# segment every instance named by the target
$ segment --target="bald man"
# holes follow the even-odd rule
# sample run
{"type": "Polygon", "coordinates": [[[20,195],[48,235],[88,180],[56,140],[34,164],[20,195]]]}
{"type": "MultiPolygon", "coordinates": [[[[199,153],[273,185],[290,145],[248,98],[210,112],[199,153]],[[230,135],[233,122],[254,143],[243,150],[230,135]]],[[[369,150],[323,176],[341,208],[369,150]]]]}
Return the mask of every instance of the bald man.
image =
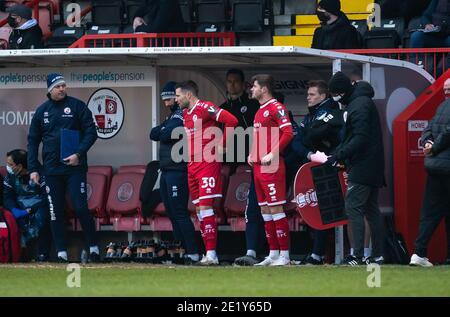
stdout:
{"type": "Polygon", "coordinates": [[[450,264],[450,156],[450,78],[444,82],[444,88],[445,100],[438,108],[435,115],[426,129],[422,132],[421,143],[425,157],[425,167],[428,174],[427,178],[418,234],[415,244],[415,251],[410,260],[410,265],[426,267],[430,267],[434,265],[427,259],[427,246],[432,236],[440,222],[445,217],[446,221],[447,241],[447,257],[446,264],[450,264]]]}

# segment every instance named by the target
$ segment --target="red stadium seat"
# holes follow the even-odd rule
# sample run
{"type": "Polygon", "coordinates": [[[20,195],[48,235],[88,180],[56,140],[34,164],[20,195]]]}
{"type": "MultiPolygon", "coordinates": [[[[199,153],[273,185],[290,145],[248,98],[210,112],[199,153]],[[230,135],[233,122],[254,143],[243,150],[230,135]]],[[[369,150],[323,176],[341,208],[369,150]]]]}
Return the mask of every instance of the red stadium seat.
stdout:
{"type": "MultiPolygon", "coordinates": [[[[44,37],[51,34],[52,33],[51,28],[52,23],[53,25],[54,16],[55,12],[53,3],[49,1],[43,1],[39,3],[39,14],[38,21],[44,37]]],[[[32,1],[24,1],[24,4],[28,4],[32,1]]],[[[33,18],[36,18],[34,10],[33,11],[33,18]]]]}
{"type": "Polygon", "coordinates": [[[7,49],[9,45],[9,37],[11,33],[12,29],[8,26],[5,26],[0,28],[0,49],[7,49]]]}
{"type": "MultiPolygon", "coordinates": [[[[107,188],[107,180],[106,176],[94,173],[87,173],[87,184],[86,188],[87,192],[88,208],[91,213],[94,217],[95,222],[96,226],[96,230],[100,230],[100,225],[109,224],[109,218],[106,212],[105,206],[106,202],[107,188]]],[[[66,192],[66,216],[71,223],[74,230],[81,231],[81,226],[79,222],[80,221],[76,221],[76,213],[75,211],[69,195],[66,192]]]]}
{"type": "Polygon", "coordinates": [[[98,220],[98,224],[108,224],[108,216],[106,212],[106,206],[107,184],[107,177],[104,175],[93,173],[87,173],[87,186],[88,202],[88,206],[89,210],[93,213],[98,220]]]}
{"type": "Polygon", "coordinates": [[[144,223],[144,220],[141,216],[141,202],[139,198],[140,188],[144,175],[143,173],[123,172],[113,176],[107,202],[106,209],[112,220],[114,230],[119,231],[139,231],[141,223],[144,223]]]}
{"type": "Polygon", "coordinates": [[[228,192],[225,199],[225,203],[224,207],[227,217],[240,216],[244,216],[245,208],[247,203],[248,191],[250,187],[251,181],[251,172],[238,172],[233,175],[230,178],[228,189],[228,192]]]}
{"type": "Polygon", "coordinates": [[[237,168],[235,173],[250,172],[251,174],[252,170],[252,167],[247,164],[242,164],[244,165],[239,165],[237,168]]]}
{"type": "MultiPolygon", "coordinates": [[[[4,178],[7,174],[7,171],[5,166],[0,166],[0,173],[4,178]]],[[[3,184],[0,185],[3,186],[3,184]]]]}
{"type": "Polygon", "coordinates": [[[146,169],[146,165],[122,165],[124,166],[120,166],[117,173],[119,173],[117,174],[127,172],[140,173],[145,174],[146,169]]]}
{"type": "Polygon", "coordinates": [[[226,194],[225,200],[224,209],[229,223],[233,231],[241,231],[245,230],[245,220],[244,215],[247,202],[248,192],[251,182],[251,173],[248,169],[242,168],[240,169],[238,168],[236,173],[230,177],[227,195],[226,194]]]}
{"type": "Polygon", "coordinates": [[[88,173],[92,173],[99,174],[106,176],[107,184],[107,190],[109,189],[113,172],[112,166],[108,165],[94,165],[88,167],[88,173]]]}

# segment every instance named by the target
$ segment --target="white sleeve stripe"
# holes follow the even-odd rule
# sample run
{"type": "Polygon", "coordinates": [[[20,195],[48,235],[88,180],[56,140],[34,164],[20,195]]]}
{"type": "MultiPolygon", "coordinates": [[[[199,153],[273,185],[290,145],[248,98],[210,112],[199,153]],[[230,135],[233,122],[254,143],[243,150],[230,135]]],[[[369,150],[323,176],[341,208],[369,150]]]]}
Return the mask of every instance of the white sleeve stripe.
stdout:
{"type": "Polygon", "coordinates": [[[283,127],[291,125],[290,121],[289,123],[286,123],[279,126],[279,128],[283,128],[283,127]]]}
{"type": "Polygon", "coordinates": [[[219,119],[219,117],[221,113],[223,110],[224,109],[220,109],[217,114],[216,117],[216,121],[220,120],[219,119]]]}

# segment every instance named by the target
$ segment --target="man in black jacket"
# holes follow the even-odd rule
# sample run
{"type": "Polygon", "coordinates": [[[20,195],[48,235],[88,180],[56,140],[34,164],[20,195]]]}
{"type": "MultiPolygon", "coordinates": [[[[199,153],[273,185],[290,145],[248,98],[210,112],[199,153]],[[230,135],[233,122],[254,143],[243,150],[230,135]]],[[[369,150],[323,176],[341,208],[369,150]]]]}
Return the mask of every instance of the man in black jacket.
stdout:
{"type": "Polygon", "coordinates": [[[99,262],[99,254],[94,221],[88,209],[86,181],[87,173],[87,152],[95,142],[97,138],[97,133],[91,112],[84,102],[73,97],[67,96],[65,80],[60,74],[51,73],[47,77],[48,100],[38,107],[32,119],[28,136],[28,165],[31,181],[40,185],[40,174],[45,175],[46,188],[49,202],[51,227],[58,255],[58,262],[68,262],[65,237],[64,205],[66,193],[68,191],[77,216],[81,224],[89,250],[89,262],[99,262]],[[61,133],[63,129],[78,131],[79,135],[78,147],[75,140],[72,145],[77,147],[76,152],[66,157],[61,157],[61,133]],[[43,165],[38,161],[38,151],[40,143],[43,143],[42,149],[43,165]]]}
{"type": "Polygon", "coordinates": [[[427,252],[427,246],[433,234],[443,217],[446,217],[447,243],[447,259],[446,263],[450,265],[450,161],[450,78],[444,82],[444,91],[447,99],[438,107],[435,115],[426,129],[422,132],[421,143],[425,157],[425,167],[428,174],[427,178],[419,228],[419,232],[415,244],[415,253],[411,256],[410,265],[429,267],[434,265],[426,258],[427,252]]]}
{"type": "Polygon", "coordinates": [[[160,185],[160,193],[168,215],[172,223],[174,238],[181,242],[186,251],[185,263],[188,264],[194,263],[199,261],[199,255],[195,237],[195,229],[187,209],[189,195],[187,175],[187,167],[185,161],[175,162],[172,152],[173,145],[181,139],[176,138],[172,138],[172,132],[176,129],[183,129],[183,121],[182,112],[175,100],[176,96],[175,91],[176,82],[170,81],[164,87],[161,93],[161,97],[166,107],[170,108],[171,112],[169,116],[160,125],[153,128],[150,134],[150,139],[154,141],[160,142],[159,154],[161,174],[160,185]]]}
{"type": "Polygon", "coordinates": [[[368,260],[381,264],[384,260],[382,253],[382,219],[378,204],[378,190],[385,184],[384,173],[384,152],[381,127],[378,112],[373,101],[374,91],[369,83],[361,81],[352,86],[350,79],[341,72],[337,72],[330,80],[329,89],[334,100],[339,102],[345,106],[343,117],[345,122],[343,141],[337,148],[334,154],[328,158],[328,163],[335,166],[339,163],[344,163],[348,173],[348,186],[345,201],[345,208],[348,216],[353,238],[352,245],[354,249],[354,256],[350,255],[345,261],[348,265],[358,265],[368,260]],[[363,259],[364,235],[364,215],[367,219],[371,230],[373,250],[371,259],[363,259]]]}
{"type": "Polygon", "coordinates": [[[187,32],[187,27],[184,21],[178,1],[179,0],[147,0],[144,5],[139,8],[136,13],[133,22],[133,28],[136,33],[142,32],[149,33],[172,32],[187,32]]]}
{"type": "Polygon", "coordinates": [[[358,31],[353,27],[345,14],[340,11],[340,0],[323,0],[318,3],[317,15],[322,25],[316,29],[313,37],[312,48],[325,50],[336,49],[352,49],[361,48],[361,43],[358,31]]]}
{"type": "MultiPolygon", "coordinates": [[[[246,90],[246,85],[244,72],[240,69],[231,68],[227,71],[226,76],[227,100],[219,107],[226,110],[235,116],[238,120],[238,127],[244,129],[252,128],[255,115],[260,106],[257,100],[250,99],[246,90]]],[[[241,266],[250,266],[259,262],[256,257],[257,252],[265,253],[264,247],[266,239],[264,228],[264,223],[256,197],[255,187],[252,181],[249,191],[245,213],[246,223],[246,244],[247,250],[246,255],[236,258],[234,264],[241,266]]],[[[235,134],[234,141],[233,155],[224,155],[224,164],[230,166],[230,174],[233,174],[239,165],[245,164],[250,150],[250,137],[240,138],[235,134]],[[243,147],[238,147],[238,142],[245,142],[243,147]]]]}
{"type": "Polygon", "coordinates": [[[9,14],[8,19],[8,23],[13,30],[9,38],[9,49],[35,49],[43,47],[42,36],[42,31],[38,23],[35,19],[32,19],[32,12],[30,8],[22,4],[17,4],[8,9],[9,14]]]}
{"type": "MultiPolygon", "coordinates": [[[[300,138],[302,142],[301,154],[305,163],[312,160],[312,155],[318,151],[330,156],[341,141],[341,133],[344,122],[341,111],[338,104],[331,98],[329,98],[328,85],[322,80],[308,82],[307,100],[308,104],[308,113],[300,124],[300,138]]],[[[305,264],[320,265],[324,263],[323,260],[325,252],[328,230],[313,230],[314,234],[314,242],[312,252],[305,260],[305,264]]]]}
{"type": "MultiPolygon", "coordinates": [[[[234,115],[238,120],[238,126],[235,128],[241,128],[245,130],[253,126],[253,121],[256,113],[260,106],[258,102],[254,99],[250,99],[246,90],[246,84],[243,71],[239,69],[229,69],[226,75],[227,99],[220,107],[234,115]]],[[[248,136],[243,140],[234,135],[234,146],[232,156],[230,152],[224,158],[224,164],[231,166],[231,173],[232,175],[239,165],[245,164],[250,150],[250,139],[248,136]],[[238,144],[242,142],[246,142],[242,148],[238,148],[238,144]]]]}
{"type": "Polygon", "coordinates": [[[419,30],[412,33],[411,38],[410,47],[415,48],[440,47],[450,47],[450,23],[449,19],[450,13],[450,2],[447,0],[432,0],[427,8],[421,17],[421,22],[423,26],[423,30],[419,30]]]}

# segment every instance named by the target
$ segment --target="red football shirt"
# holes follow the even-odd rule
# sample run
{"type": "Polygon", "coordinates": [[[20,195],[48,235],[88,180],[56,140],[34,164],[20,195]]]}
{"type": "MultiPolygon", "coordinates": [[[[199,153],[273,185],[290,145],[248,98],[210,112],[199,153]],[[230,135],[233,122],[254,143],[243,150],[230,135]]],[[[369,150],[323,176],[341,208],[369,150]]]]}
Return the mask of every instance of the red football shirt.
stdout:
{"type": "Polygon", "coordinates": [[[260,162],[262,157],[271,152],[275,155],[281,154],[293,137],[293,132],[291,123],[289,118],[288,111],[285,106],[274,99],[270,99],[270,100],[261,105],[255,116],[254,123],[254,134],[251,158],[258,163],[260,162]]]}
{"type": "Polygon", "coordinates": [[[216,143],[211,141],[223,142],[223,138],[219,123],[223,123],[227,127],[235,127],[239,121],[231,114],[225,110],[221,109],[211,102],[198,100],[191,110],[185,108],[183,112],[184,126],[188,137],[189,159],[190,162],[200,162],[205,161],[210,162],[214,161],[215,156],[214,147],[216,143]]]}

